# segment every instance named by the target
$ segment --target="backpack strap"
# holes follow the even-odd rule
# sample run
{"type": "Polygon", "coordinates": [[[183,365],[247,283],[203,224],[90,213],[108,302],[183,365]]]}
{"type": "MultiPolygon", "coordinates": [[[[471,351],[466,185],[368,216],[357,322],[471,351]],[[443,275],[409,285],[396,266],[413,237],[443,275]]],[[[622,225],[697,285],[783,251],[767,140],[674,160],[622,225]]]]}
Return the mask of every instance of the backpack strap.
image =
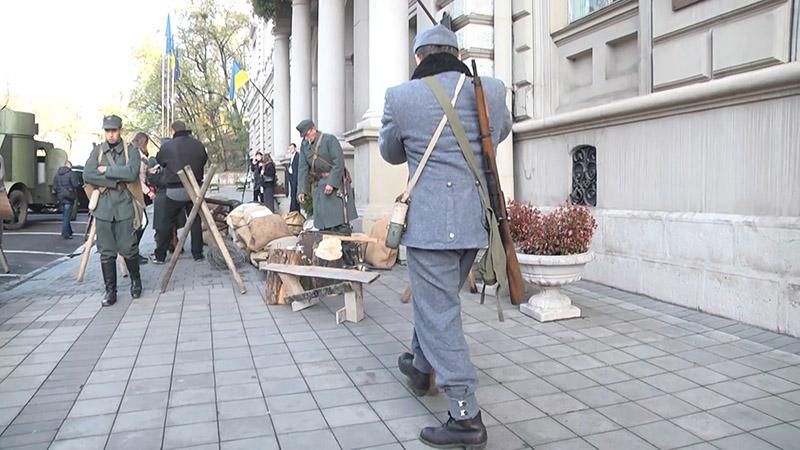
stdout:
{"type": "MultiPolygon", "coordinates": [[[[432,153],[433,150],[436,145],[447,122],[448,118],[446,114],[444,114],[432,136],[427,147],[413,176],[409,182],[406,189],[401,196],[400,201],[407,203],[410,197],[411,192],[418,181],[427,162],[432,153]]],[[[451,101],[452,105],[455,105],[459,94],[463,86],[466,76],[462,73],[458,81],[451,101]]]]}
{"type": "MultiPolygon", "coordinates": [[[[486,220],[489,225],[489,245],[479,265],[479,271],[484,281],[484,285],[498,283],[498,288],[503,287],[507,284],[506,266],[507,262],[501,239],[498,222],[495,214],[491,207],[487,190],[481,180],[471,145],[458,115],[448,100],[443,88],[434,77],[428,77],[424,80],[432,90],[443,109],[461,150],[475,178],[486,220]]],[[[496,295],[499,319],[503,322],[503,314],[499,296],[496,295]]],[[[483,303],[483,293],[481,301],[483,303]]]]}

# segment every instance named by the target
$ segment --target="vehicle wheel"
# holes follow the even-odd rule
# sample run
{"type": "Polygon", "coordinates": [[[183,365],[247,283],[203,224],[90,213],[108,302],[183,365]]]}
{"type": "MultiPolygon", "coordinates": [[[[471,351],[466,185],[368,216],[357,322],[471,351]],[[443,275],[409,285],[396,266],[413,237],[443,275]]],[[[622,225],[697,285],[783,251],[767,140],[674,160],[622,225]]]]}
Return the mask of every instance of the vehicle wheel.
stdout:
{"type": "Polygon", "coordinates": [[[28,204],[23,192],[19,190],[15,190],[10,192],[8,196],[11,207],[14,214],[14,218],[10,220],[5,221],[5,227],[10,230],[16,230],[24,227],[27,219],[28,211],[28,204]]]}
{"type": "Polygon", "coordinates": [[[78,200],[75,200],[73,204],[73,207],[71,211],[70,219],[71,221],[75,221],[77,219],[78,211],[78,204],[79,204],[78,200]]]}

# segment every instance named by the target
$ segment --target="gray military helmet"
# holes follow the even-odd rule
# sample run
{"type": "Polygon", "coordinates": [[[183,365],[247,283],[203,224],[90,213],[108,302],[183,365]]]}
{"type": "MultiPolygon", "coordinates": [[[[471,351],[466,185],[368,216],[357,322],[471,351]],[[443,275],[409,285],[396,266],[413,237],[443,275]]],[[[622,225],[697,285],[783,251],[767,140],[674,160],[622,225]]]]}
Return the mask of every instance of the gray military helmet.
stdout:
{"type": "Polygon", "coordinates": [[[444,25],[439,24],[418,35],[415,40],[414,49],[415,54],[421,47],[429,45],[448,46],[458,49],[459,45],[456,35],[444,25]]]}
{"type": "Polygon", "coordinates": [[[119,116],[115,115],[108,115],[103,118],[103,129],[107,130],[116,129],[122,129],[122,120],[119,116]]]}

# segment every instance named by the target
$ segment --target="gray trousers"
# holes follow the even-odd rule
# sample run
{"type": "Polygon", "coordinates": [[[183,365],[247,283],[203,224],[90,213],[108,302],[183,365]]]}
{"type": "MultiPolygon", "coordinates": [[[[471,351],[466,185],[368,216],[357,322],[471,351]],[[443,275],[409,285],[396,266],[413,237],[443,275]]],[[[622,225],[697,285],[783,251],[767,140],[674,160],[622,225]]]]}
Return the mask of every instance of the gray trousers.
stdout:
{"type": "Polygon", "coordinates": [[[413,299],[414,321],[414,334],[412,340],[413,366],[426,374],[435,369],[436,383],[448,395],[450,416],[458,420],[471,419],[480,411],[475,395],[478,384],[477,373],[470,360],[469,349],[463,333],[459,293],[468,275],[478,250],[427,250],[408,247],[407,251],[408,267],[413,299]]]}

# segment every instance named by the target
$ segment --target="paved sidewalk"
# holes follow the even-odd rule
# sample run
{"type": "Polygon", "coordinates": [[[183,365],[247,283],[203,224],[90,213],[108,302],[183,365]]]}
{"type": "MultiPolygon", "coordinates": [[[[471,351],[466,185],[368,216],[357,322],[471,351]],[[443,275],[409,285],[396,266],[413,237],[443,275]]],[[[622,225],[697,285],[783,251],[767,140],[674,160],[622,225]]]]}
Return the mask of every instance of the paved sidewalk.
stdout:
{"type": "MultiPolygon", "coordinates": [[[[336,325],[333,311],[344,303],[338,298],[296,314],[287,307],[263,305],[263,275],[248,267],[243,274],[249,290],[245,296],[236,293],[228,274],[182,256],[168,292],[158,296],[155,289],[164,266],[143,265],[146,295],[131,303],[127,279],[120,281],[120,301],[112,308],[100,308],[99,264],[94,254],[86,283],[76,284],[77,258],[43,273],[0,297],[0,449],[171,449],[176,448],[229,449],[424,449],[416,439],[421,426],[437,424],[447,416],[444,396],[416,398],[407,390],[396,367],[397,354],[407,349],[411,333],[411,307],[399,301],[407,275],[403,266],[386,273],[365,292],[367,318],[358,324],[336,325]]],[[[480,306],[476,295],[464,294],[464,323],[482,385],[478,394],[489,430],[489,449],[634,449],[643,448],[800,449],[800,340],[582,281],[569,289],[585,318],[542,325],[506,305],[506,322],[498,323],[493,301],[480,306]]]]}

